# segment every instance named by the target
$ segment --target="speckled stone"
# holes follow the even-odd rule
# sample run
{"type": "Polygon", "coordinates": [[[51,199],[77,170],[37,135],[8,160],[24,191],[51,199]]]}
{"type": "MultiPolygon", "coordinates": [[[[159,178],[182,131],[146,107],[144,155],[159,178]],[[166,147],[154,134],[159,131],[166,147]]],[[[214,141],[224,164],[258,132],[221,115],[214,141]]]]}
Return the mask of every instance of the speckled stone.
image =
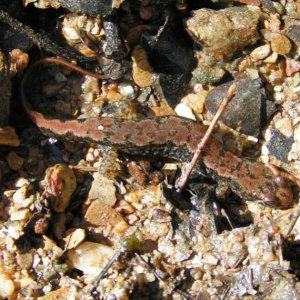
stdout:
{"type": "Polygon", "coordinates": [[[280,34],[274,34],[271,38],[271,47],[272,51],[277,53],[281,55],[285,55],[289,53],[291,50],[292,45],[291,44],[290,40],[284,35],[280,34]]]}
{"type": "Polygon", "coordinates": [[[271,137],[267,145],[268,148],[271,156],[273,156],[279,160],[283,162],[287,162],[288,160],[288,154],[291,149],[293,142],[294,142],[293,137],[287,137],[285,136],[276,129],[272,129],[271,132],[271,137]]]}
{"type": "Polygon", "coordinates": [[[231,57],[236,51],[256,42],[258,38],[257,27],[260,14],[260,10],[258,7],[250,6],[242,6],[240,7],[233,7],[220,10],[204,9],[200,9],[193,12],[192,17],[186,21],[186,29],[193,39],[200,44],[204,49],[207,52],[218,58],[231,57]]]}

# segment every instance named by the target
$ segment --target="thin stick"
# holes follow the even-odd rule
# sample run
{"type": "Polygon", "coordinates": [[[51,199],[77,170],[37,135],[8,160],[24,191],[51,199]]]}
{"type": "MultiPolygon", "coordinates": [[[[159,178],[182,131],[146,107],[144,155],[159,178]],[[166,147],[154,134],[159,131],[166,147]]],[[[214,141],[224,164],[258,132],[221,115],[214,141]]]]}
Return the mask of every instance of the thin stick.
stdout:
{"type": "Polygon", "coordinates": [[[202,151],[204,147],[208,141],[211,135],[215,125],[228,104],[234,95],[237,89],[237,87],[235,83],[233,83],[229,88],[226,96],[221,103],[214,117],[203,138],[199,143],[196,150],[194,155],[191,161],[187,166],[187,167],[183,172],[176,184],[177,190],[177,192],[181,192],[185,185],[202,151]]]}

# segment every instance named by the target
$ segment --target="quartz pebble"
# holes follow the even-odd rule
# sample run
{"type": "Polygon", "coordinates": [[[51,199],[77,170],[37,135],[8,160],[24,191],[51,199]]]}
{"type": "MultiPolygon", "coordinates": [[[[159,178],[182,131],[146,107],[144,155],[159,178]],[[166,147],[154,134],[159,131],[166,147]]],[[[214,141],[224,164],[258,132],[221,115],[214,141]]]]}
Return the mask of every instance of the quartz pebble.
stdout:
{"type": "Polygon", "coordinates": [[[69,250],[67,255],[70,262],[74,268],[81,270],[84,274],[91,275],[98,275],[107,262],[113,255],[115,251],[110,247],[99,243],[95,243],[86,241],[84,242],[74,249],[69,250]]]}
{"type": "Polygon", "coordinates": [[[269,56],[271,52],[271,48],[269,44],[265,44],[265,45],[258,47],[251,52],[250,55],[254,60],[262,60],[269,56]]]}
{"type": "Polygon", "coordinates": [[[0,277],[0,283],[1,281],[0,290],[0,298],[2,299],[6,299],[11,297],[15,290],[15,286],[13,281],[7,276],[5,274],[1,274],[0,277]]]}
{"type": "Polygon", "coordinates": [[[195,115],[193,113],[192,109],[186,105],[182,103],[181,103],[176,106],[175,111],[178,116],[180,116],[194,120],[196,120],[195,115]]]}

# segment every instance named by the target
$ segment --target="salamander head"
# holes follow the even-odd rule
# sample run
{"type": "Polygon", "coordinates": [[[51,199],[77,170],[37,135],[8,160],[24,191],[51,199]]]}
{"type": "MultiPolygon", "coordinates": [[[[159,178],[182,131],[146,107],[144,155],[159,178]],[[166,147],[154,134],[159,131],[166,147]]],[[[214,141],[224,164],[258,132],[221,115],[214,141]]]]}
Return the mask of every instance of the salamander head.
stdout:
{"type": "Polygon", "coordinates": [[[275,192],[269,192],[264,194],[263,197],[263,204],[274,207],[283,208],[290,208],[293,204],[293,195],[292,191],[290,187],[281,176],[279,176],[275,178],[275,192]]]}

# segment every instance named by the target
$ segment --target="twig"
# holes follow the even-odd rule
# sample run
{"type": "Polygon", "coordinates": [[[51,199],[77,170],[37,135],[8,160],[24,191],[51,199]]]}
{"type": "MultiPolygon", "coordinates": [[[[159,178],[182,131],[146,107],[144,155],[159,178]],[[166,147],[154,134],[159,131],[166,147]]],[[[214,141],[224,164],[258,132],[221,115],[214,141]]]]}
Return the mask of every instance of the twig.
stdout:
{"type": "Polygon", "coordinates": [[[11,17],[6,11],[0,10],[0,21],[7,24],[11,27],[18,32],[27,36],[33,43],[39,47],[39,48],[54,54],[54,55],[62,57],[68,59],[75,59],[81,61],[90,61],[95,59],[93,58],[89,58],[79,55],[70,49],[64,48],[58,45],[46,36],[38,33],[28,26],[22,23],[16,19],[11,17]]]}
{"type": "Polygon", "coordinates": [[[185,185],[202,151],[209,139],[211,135],[215,125],[228,104],[234,95],[237,89],[237,87],[235,83],[233,83],[229,88],[227,94],[221,103],[214,117],[203,138],[199,143],[196,150],[194,155],[191,161],[187,166],[187,168],[183,171],[181,176],[178,180],[176,184],[177,192],[181,192],[185,185]]]}

